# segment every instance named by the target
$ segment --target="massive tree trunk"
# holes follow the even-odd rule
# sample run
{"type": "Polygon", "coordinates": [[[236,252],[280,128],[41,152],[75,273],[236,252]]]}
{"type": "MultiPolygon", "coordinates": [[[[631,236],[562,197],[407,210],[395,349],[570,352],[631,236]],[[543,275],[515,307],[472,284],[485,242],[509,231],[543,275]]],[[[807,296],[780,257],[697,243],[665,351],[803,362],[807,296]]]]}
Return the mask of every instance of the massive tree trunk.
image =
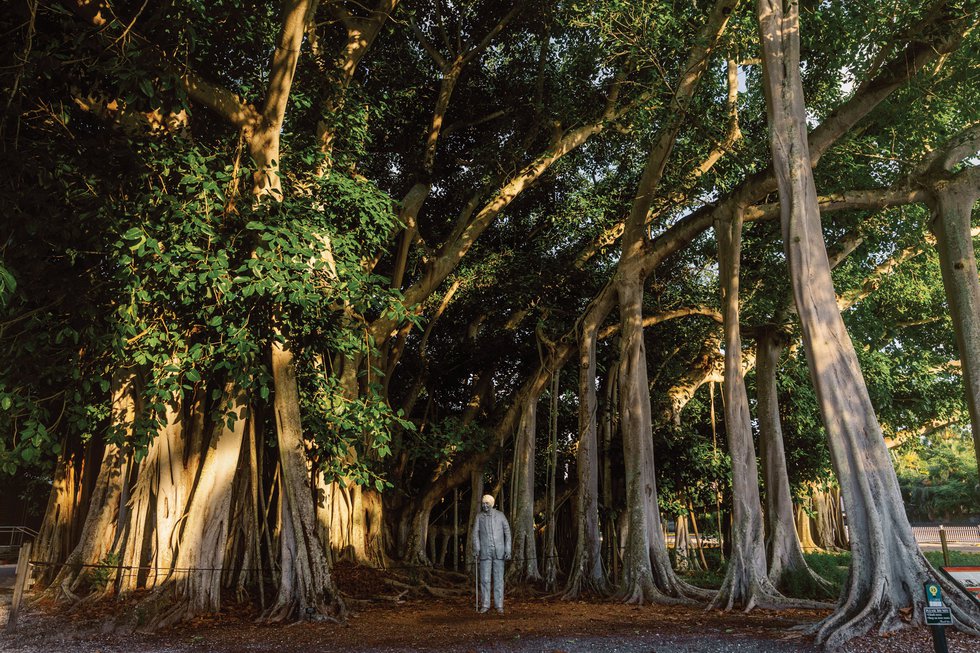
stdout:
{"type": "Polygon", "coordinates": [[[549,422],[549,436],[547,474],[547,492],[546,496],[547,504],[545,512],[545,533],[543,551],[544,578],[546,591],[554,591],[557,584],[558,567],[559,569],[556,542],[556,490],[558,414],[560,379],[560,370],[555,370],[552,380],[550,401],[549,422]]]}
{"type": "Polygon", "coordinates": [[[705,597],[711,595],[678,580],[670,563],[660,515],[655,477],[651,412],[642,321],[642,282],[636,274],[624,274],[619,278],[620,314],[622,319],[619,371],[620,410],[623,440],[628,523],[623,560],[624,578],[621,594],[624,601],[635,603],[685,601],[687,596],[705,597]]]}
{"type": "Polygon", "coordinates": [[[221,580],[226,561],[227,542],[232,520],[232,491],[238,465],[246,423],[249,418],[245,397],[234,382],[227,382],[223,394],[226,411],[215,425],[208,447],[204,452],[200,474],[188,504],[178,551],[170,577],[158,589],[150,600],[161,605],[161,612],[151,619],[151,627],[161,627],[200,615],[217,613],[221,606],[221,580]]]}
{"type": "MultiPolygon", "coordinates": [[[[282,529],[280,536],[281,572],[278,595],[263,617],[270,622],[314,615],[325,616],[342,613],[343,607],[329,573],[329,563],[318,535],[317,511],[309,487],[310,476],[301,421],[298,387],[292,350],[276,338],[271,346],[272,371],[275,388],[274,403],[281,479],[280,510],[282,529]]],[[[309,26],[313,24],[318,0],[287,0],[282,7],[282,24],[271,64],[268,90],[262,115],[249,140],[249,147],[257,168],[254,177],[253,192],[257,198],[279,201],[284,197],[278,166],[280,155],[280,134],[304,36],[309,26]]]]}
{"type": "Polygon", "coordinates": [[[770,581],[767,573],[763,518],[748,401],[741,364],[741,342],[739,320],[739,286],[742,215],[737,209],[730,219],[717,220],[715,226],[718,243],[719,270],[725,335],[724,410],[726,435],[732,462],[733,508],[730,558],[725,578],[713,606],[728,610],[739,604],[747,611],[755,607],[778,607],[785,601],[770,581]]]}
{"type": "Polygon", "coordinates": [[[323,544],[318,537],[316,513],[309,482],[310,476],[301,421],[298,386],[293,352],[277,341],[272,344],[272,370],[275,386],[274,409],[282,478],[282,491],[280,495],[283,528],[280,541],[281,571],[278,596],[263,618],[268,621],[277,621],[299,618],[309,618],[313,614],[330,616],[343,613],[344,607],[332,579],[323,544]]]}
{"type": "Polygon", "coordinates": [[[511,513],[510,522],[513,540],[511,565],[508,570],[508,579],[518,583],[542,579],[538,567],[534,516],[534,485],[536,418],[538,394],[532,393],[525,400],[515,442],[514,463],[511,490],[511,513]]]}
{"type": "Polygon", "coordinates": [[[77,544],[52,584],[69,596],[89,576],[90,566],[103,562],[112,549],[116,536],[119,519],[123,506],[122,499],[128,460],[131,456],[128,440],[136,417],[135,372],[130,369],[121,369],[114,373],[111,380],[112,404],[111,429],[115,431],[114,437],[123,444],[110,443],[106,445],[84,524],[77,544]]]}
{"type": "Polygon", "coordinates": [[[963,379],[970,416],[976,457],[980,471],[980,280],[977,273],[977,262],[971,231],[972,210],[980,190],[965,180],[942,186],[935,191],[932,203],[933,216],[931,227],[936,236],[942,277],[949,306],[961,362],[963,379]]]}
{"type": "Polygon", "coordinates": [[[80,530],[84,524],[90,500],[93,458],[96,447],[90,442],[73,451],[66,442],[59,458],[43,520],[32,555],[35,559],[45,563],[35,573],[35,581],[40,588],[48,586],[61,569],[57,566],[66,560],[77,543],[80,530]]]}
{"type": "Polygon", "coordinates": [[[146,579],[146,588],[152,588],[167,575],[175,557],[180,523],[200,462],[202,429],[195,429],[197,411],[203,410],[196,401],[191,403],[192,417],[187,429],[184,424],[181,405],[177,402],[166,407],[166,424],[160,436],[158,462],[155,513],[155,537],[154,563],[146,579]]]}
{"type": "Polygon", "coordinates": [[[630,602],[683,600],[686,595],[711,596],[678,580],[671,566],[660,519],[655,480],[650,401],[643,329],[644,250],[647,238],[647,218],[685,115],[708,63],[713,48],[724,31],[737,0],[718,0],[712,7],[695,43],[681,69],[670,118],[651,147],[624,229],[621,255],[616,276],[621,325],[619,374],[620,402],[626,471],[628,530],[624,559],[623,599],[630,602]]]}
{"type": "Polygon", "coordinates": [[[601,537],[598,508],[598,463],[596,377],[596,335],[597,325],[594,321],[583,324],[579,340],[579,436],[576,461],[578,487],[576,509],[576,546],[564,595],[564,599],[574,599],[584,592],[591,592],[602,596],[608,594],[609,586],[602,560],[601,537]]]}
{"type": "Polygon", "coordinates": [[[786,574],[808,574],[815,585],[829,592],[829,584],[810,570],[806,562],[796,528],[779,413],[776,378],[779,359],[785,343],[785,335],[772,327],[763,327],[757,339],[757,367],[756,380],[760,447],[762,454],[766,492],[766,510],[768,530],[766,539],[769,567],[769,577],[774,586],[782,588],[786,574]]]}
{"type": "Polygon", "coordinates": [[[925,599],[921,584],[929,579],[941,583],[958,627],[980,633],[980,609],[969,595],[937,574],[919,550],[906,516],[895,473],[853,347],[838,309],[822,230],[806,135],[806,116],[800,72],[800,46],[798,5],[780,0],[759,0],[758,13],[763,49],[764,72],[771,145],[780,198],[784,244],[809,367],[830,446],[832,460],[839,479],[848,516],[853,563],[847,586],[834,613],[818,626],[817,640],[833,650],[849,639],[877,627],[884,632],[904,625],[901,611],[912,607],[912,623],[922,624],[925,599]]]}

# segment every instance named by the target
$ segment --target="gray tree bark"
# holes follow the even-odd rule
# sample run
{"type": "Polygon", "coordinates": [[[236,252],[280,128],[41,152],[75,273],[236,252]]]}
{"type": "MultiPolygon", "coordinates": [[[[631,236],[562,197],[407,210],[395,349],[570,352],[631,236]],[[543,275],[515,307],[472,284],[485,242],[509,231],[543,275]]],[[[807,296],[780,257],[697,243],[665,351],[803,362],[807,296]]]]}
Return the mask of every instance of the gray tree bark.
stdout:
{"type": "Polygon", "coordinates": [[[598,464],[596,376],[596,324],[583,324],[579,342],[579,438],[576,459],[578,487],[576,509],[576,546],[563,599],[570,600],[577,598],[581,593],[593,592],[601,596],[608,594],[609,586],[601,556],[601,535],[598,508],[598,464]]]}
{"type": "Polygon", "coordinates": [[[951,315],[962,367],[962,374],[969,411],[976,458],[980,469],[980,280],[977,273],[977,262],[971,230],[972,211],[980,191],[968,176],[953,183],[939,185],[933,193],[931,227],[936,237],[942,277],[951,315]]]}
{"type": "Polygon", "coordinates": [[[531,394],[525,401],[519,425],[515,444],[514,467],[512,477],[510,526],[512,533],[512,561],[507,572],[508,580],[518,583],[542,579],[538,567],[534,517],[534,477],[537,394],[531,394]]]}
{"type": "Polygon", "coordinates": [[[829,592],[829,583],[811,571],[804,557],[800,540],[797,534],[780,420],[776,378],[779,360],[785,344],[785,335],[772,327],[763,327],[757,339],[757,367],[756,378],[760,447],[762,454],[766,492],[766,510],[768,530],[766,540],[770,580],[777,589],[783,585],[785,574],[809,574],[813,583],[829,592]]]}
{"type": "Polygon", "coordinates": [[[748,399],[742,369],[742,351],[739,322],[739,285],[742,214],[737,209],[729,220],[718,220],[715,226],[718,239],[719,265],[725,338],[724,407],[726,435],[732,464],[733,502],[730,557],[725,578],[712,606],[728,610],[740,604],[746,612],[755,607],[777,608],[792,604],[801,607],[820,607],[806,602],[791,601],[782,596],[769,579],[767,570],[763,518],[748,399]]]}
{"type": "Polygon", "coordinates": [[[922,624],[925,599],[921,583],[933,579],[942,585],[958,626],[980,633],[980,610],[970,596],[941,578],[924,558],[915,541],[906,516],[896,478],[855,353],[838,308],[822,231],[806,135],[806,116],[800,70],[799,4],[780,0],[758,0],[758,14],[763,49],[764,77],[772,153],[779,191],[784,244],[809,366],[849,520],[853,564],[846,588],[834,612],[817,627],[817,641],[831,649],[875,627],[884,632],[904,626],[900,611],[912,607],[912,623],[922,624]]]}
{"type": "Polygon", "coordinates": [[[274,400],[275,420],[283,484],[280,502],[283,524],[280,541],[281,571],[278,595],[263,617],[267,622],[309,617],[313,614],[331,617],[344,614],[344,605],[333,582],[324,546],[318,535],[316,512],[310,488],[308,464],[301,420],[298,387],[293,353],[279,341],[272,344],[272,371],[276,389],[274,400]]]}

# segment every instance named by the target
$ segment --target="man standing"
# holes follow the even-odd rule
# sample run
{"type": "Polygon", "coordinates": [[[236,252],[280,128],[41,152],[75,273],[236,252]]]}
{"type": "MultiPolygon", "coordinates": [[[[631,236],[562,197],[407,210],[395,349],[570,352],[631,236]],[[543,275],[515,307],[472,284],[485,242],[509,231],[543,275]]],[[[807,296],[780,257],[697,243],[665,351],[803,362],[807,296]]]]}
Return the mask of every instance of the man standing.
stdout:
{"type": "Polygon", "coordinates": [[[492,586],[493,605],[499,614],[503,614],[503,594],[504,562],[511,559],[511,534],[509,524],[504,514],[493,508],[495,501],[492,495],[483,495],[481,502],[481,513],[477,516],[471,537],[474,557],[478,561],[480,613],[486,613],[490,607],[491,587],[491,571],[493,579],[492,586]]]}

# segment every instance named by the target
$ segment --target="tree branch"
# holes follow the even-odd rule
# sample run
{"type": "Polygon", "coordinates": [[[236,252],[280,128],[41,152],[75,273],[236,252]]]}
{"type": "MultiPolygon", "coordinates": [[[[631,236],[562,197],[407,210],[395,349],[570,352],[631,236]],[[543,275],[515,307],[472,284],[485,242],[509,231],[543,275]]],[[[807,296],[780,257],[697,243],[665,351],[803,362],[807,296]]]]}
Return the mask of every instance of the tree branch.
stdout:
{"type": "MultiPolygon", "coordinates": [[[[169,62],[165,53],[141,35],[131,32],[132,38],[137,39],[144,46],[152,49],[166,68],[171,70],[191,99],[205,106],[226,120],[233,126],[240,129],[249,128],[259,119],[259,113],[254,107],[242,101],[239,96],[223,86],[209,81],[189,68],[185,68],[183,72],[178,72],[178,66],[169,62]]],[[[67,0],[68,7],[83,21],[94,27],[104,27],[107,21],[103,14],[111,13],[109,3],[105,0],[93,2],[86,0],[67,0]]],[[[118,48],[119,44],[118,40],[111,40],[108,33],[100,31],[97,36],[110,48],[118,48]]]]}

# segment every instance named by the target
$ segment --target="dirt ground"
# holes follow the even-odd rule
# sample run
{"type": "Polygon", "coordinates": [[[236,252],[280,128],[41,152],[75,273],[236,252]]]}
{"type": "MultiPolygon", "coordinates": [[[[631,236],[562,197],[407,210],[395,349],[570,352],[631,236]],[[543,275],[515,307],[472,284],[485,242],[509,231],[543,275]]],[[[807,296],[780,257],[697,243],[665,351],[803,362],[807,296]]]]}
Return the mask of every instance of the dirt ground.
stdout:
{"type": "MultiPolygon", "coordinates": [[[[0,633],[0,651],[23,653],[187,653],[205,651],[232,653],[271,651],[293,653],[365,651],[375,653],[399,653],[411,651],[587,653],[686,653],[780,653],[818,651],[811,638],[798,630],[823,616],[811,611],[723,613],[696,607],[630,606],[604,601],[563,602],[553,597],[536,596],[508,597],[505,615],[475,613],[471,595],[435,597],[406,592],[401,602],[360,598],[384,594],[393,598],[399,594],[382,577],[367,573],[349,572],[342,587],[349,588],[351,613],[345,625],[306,622],[290,625],[257,625],[254,607],[231,607],[220,618],[202,619],[152,634],[136,632],[120,617],[128,613],[126,603],[115,602],[69,611],[41,602],[22,614],[16,633],[0,633]]],[[[854,653],[915,653],[933,650],[927,629],[907,629],[888,637],[871,636],[852,641],[845,650],[854,653]]],[[[950,653],[978,653],[980,639],[949,631],[950,653]]],[[[9,591],[0,594],[0,624],[6,624],[9,591]]]]}

